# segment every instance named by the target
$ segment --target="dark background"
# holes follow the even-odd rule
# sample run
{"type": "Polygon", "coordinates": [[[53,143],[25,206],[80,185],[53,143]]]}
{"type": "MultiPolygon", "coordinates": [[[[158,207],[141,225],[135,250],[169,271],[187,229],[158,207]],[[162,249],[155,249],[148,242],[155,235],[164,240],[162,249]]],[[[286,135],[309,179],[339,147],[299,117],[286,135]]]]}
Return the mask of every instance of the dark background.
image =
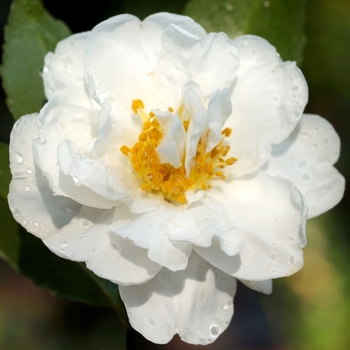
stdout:
{"type": "MultiPolygon", "coordinates": [[[[330,212],[309,222],[307,231],[309,243],[305,250],[305,267],[295,276],[274,282],[274,293],[269,297],[248,289],[240,284],[235,299],[235,313],[229,329],[212,345],[205,349],[225,350],[230,349],[246,350],[261,349],[287,350],[306,349],[310,350],[345,349],[350,348],[350,337],[347,330],[350,319],[349,226],[349,191],[347,190],[341,203],[330,212]]],[[[33,285],[31,281],[17,274],[4,262],[0,260],[0,348],[12,350],[71,349],[122,349],[124,342],[121,325],[116,315],[110,310],[73,302],[51,296],[49,292],[33,285]]],[[[350,2],[346,0],[308,0],[307,5],[307,20],[305,29],[308,40],[301,68],[309,84],[310,96],[306,112],[318,114],[326,118],[334,125],[342,140],[341,156],[336,168],[349,179],[350,136],[350,124],[348,119],[350,115],[350,2]]],[[[44,0],[44,4],[50,13],[66,22],[74,33],[88,30],[101,21],[115,14],[128,12],[143,18],[152,13],[162,11],[181,13],[187,1],[181,0],[116,1],[104,0],[89,3],[79,0],[62,0],[58,2],[44,0]]],[[[0,140],[8,143],[9,133],[12,126],[12,118],[4,102],[4,92],[0,90],[0,140]]],[[[176,338],[167,346],[158,346],[148,343],[140,337],[141,349],[193,349],[200,348],[182,343],[176,338]]],[[[0,0],[0,35],[3,39],[3,28],[6,23],[11,0],[0,0]]]]}

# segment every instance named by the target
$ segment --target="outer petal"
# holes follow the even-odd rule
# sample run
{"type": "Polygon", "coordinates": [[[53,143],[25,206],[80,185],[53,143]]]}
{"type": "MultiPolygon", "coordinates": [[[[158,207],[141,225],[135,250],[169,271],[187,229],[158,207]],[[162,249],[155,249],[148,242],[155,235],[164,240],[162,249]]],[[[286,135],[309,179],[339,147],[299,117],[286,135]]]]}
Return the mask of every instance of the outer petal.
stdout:
{"type": "Polygon", "coordinates": [[[73,141],[80,149],[85,149],[92,138],[96,137],[97,129],[97,113],[78,106],[62,104],[56,96],[48,102],[41,111],[38,120],[38,124],[39,138],[33,141],[33,150],[35,161],[47,179],[52,190],[57,194],[62,195],[66,195],[61,189],[59,183],[59,167],[57,163],[57,149],[59,144],[66,139],[73,141]]]}
{"type": "Polygon", "coordinates": [[[110,280],[115,283],[126,285],[143,283],[153,277],[162,267],[148,259],[146,250],[137,247],[123,239],[114,235],[109,231],[108,226],[112,219],[114,210],[102,210],[86,207],[82,207],[81,211],[68,225],[64,227],[58,232],[50,235],[43,240],[46,245],[56,254],[64,258],[76,261],[85,261],[88,268],[92,270],[96,275],[110,280]]]}
{"type": "Polygon", "coordinates": [[[178,211],[173,205],[164,203],[158,210],[143,214],[133,214],[127,206],[120,206],[116,208],[115,217],[114,221],[110,226],[110,230],[119,236],[127,240],[140,247],[148,249],[148,257],[153,261],[173,271],[181,270],[186,268],[188,258],[191,253],[191,244],[184,242],[175,242],[169,239],[168,234],[167,225],[170,219],[175,216],[178,211]]]}
{"type": "Polygon", "coordinates": [[[268,174],[275,174],[290,179],[293,183],[301,192],[305,198],[309,209],[309,218],[314,217],[323,213],[335,206],[341,199],[343,195],[345,186],[345,180],[341,174],[332,166],[338,160],[340,147],[340,141],[339,137],[330,123],[324,119],[316,115],[305,115],[288,139],[278,145],[274,146],[271,158],[264,169],[268,174]]]}
{"type": "Polygon", "coordinates": [[[240,53],[240,63],[237,73],[237,78],[232,89],[232,104],[233,112],[225,125],[233,130],[229,141],[231,148],[229,155],[238,159],[231,171],[237,176],[253,172],[269,159],[273,144],[280,143],[291,133],[301,116],[308,99],[308,91],[305,79],[294,63],[288,62],[282,63],[274,47],[262,38],[251,36],[243,36],[233,40],[240,53]]]}
{"type": "Polygon", "coordinates": [[[89,95],[85,82],[85,75],[83,63],[83,57],[86,41],[89,33],[80,33],[68,37],[57,44],[56,48],[54,53],[48,53],[45,58],[45,65],[42,72],[46,96],[49,100],[58,94],[62,102],[69,104],[77,105],[88,108],[92,108],[97,105],[93,102],[89,95]]]}
{"type": "Polygon", "coordinates": [[[194,35],[201,37],[205,35],[204,29],[189,17],[164,13],[159,13],[148,17],[141,23],[139,19],[130,15],[121,15],[113,17],[101,23],[92,30],[87,42],[85,56],[85,69],[87,74],[93,76],[98,90],[110,91],[110,94],[107,99],[111,104],[122,104],[127,111],[133,100],[139,98],[146,102],[146,111],[155,108],[166,110],[168,105],[161,106],[150,102],[155,94],[147,86],[152,77],[160,51],[162,34],[166,28],[173,24],[180,26],[194,35]]]}
{"type": "Polygon", "coordinates": [[[273,286],[272,285],[272,280],[255,281],[251,281],[245,280],[240,279],[241,282],[248,287],[254,290],[261,292],[265,294],[271,294],[273,286]]]}
{"type": "Polygon", "coordinates": [[[10,150],[10,166],[13,177],[10,186],[10,190],[8,198],[10,208],[16,220],[28,231],[41,238],[58,230],[69,223],[74,216],[79,212],[81,205],[68,198],[54,195],[49,187],[46,179],[41,173],[34,163],[31,145],[31,140],[37,138],[38,134],[36,126],[37,115],[33,114],[24,116],[17,121],[11,133],[10,150]]]}
{"type": "Polygon", "coordinates": [[[296,188],[287,180],[272,177],[259,172],[249,177],[247,176],[232,181],[218,182],[216,190],[214,188],[206,195],[217,201],[221,201],[222,205],[230,209],[231,219],[235,226],[239,228],[241,234],[245,240],[245,244],[242,250],[236,255],[231,257],[223,253],[218,242],[214,239],[212,246],[208,248],[192,247],[195,251],[212,264],[227,273],[237,278],[252,281],[258,281],[291,275],[300,269],[303,264],[302,248],[305,244],[305,225],[307,214],[307,210],[302,196],[296,188]]]}
{"type": "Polygon", "coordinates": [[[233,305],[232,300],[236,290],[236,280],[207,263],[195,254],[192,254],[186,270],[173,273],[164,269],[150,281],[139,286],[119,287],[121,297],[125,304],[132,327],[142,334],[152,342],[161,344],[169,342],[173,335],[178,333],[185,342],[204,345],[212,342],[227,328],[233,313],[233,305]]]}

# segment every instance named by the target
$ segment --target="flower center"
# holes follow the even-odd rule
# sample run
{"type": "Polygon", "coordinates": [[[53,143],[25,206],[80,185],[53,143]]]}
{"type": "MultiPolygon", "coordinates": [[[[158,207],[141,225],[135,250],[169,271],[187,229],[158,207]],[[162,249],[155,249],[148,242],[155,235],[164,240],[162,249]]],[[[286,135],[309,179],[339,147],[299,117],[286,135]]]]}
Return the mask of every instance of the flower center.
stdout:
{"type": "MultiPolygon", "coordinates": [[[[141,100],[134,100],[132,104],[133,111],[141,116],[143,123],[142,130],[135,145],[130,148],[124,145],[119,149],[123,154],[129,157],[132,166],[140,179],[142,179],[142,190],[146,192],[161,192],[166,200],[181,203],[186,203],[186,191],[191,190],[206,190],[211,188],[210,181],[214,179],[220,179],[224,180],[226,178],[222,170],[227,166],[233,165],[237,159],[233,157],[225,159],[229,151],[230,147],[224,144],[225,137],[229,137],[232,131],[229,127],[221,131],[222,136],[221,140],[210,152],[206,152],[207,144],[205,135],[202,135],[198,142],[195,154],[192,160],[190,169],[186,171],[185,161],[186,151],[182,157],[181,164],[177,167],[172,165],[161,160],[160,151],[162,140],[166,135],[156,115],[151,111],[148,116],[143,110],[144,106],[141,100]]],[[[181,119],[182,109],[181,106],[178,112],[186,138],[189,127],[189,121],[181,119]]],[[[168,112],[174,112],[170,107],[168,112]]]]}

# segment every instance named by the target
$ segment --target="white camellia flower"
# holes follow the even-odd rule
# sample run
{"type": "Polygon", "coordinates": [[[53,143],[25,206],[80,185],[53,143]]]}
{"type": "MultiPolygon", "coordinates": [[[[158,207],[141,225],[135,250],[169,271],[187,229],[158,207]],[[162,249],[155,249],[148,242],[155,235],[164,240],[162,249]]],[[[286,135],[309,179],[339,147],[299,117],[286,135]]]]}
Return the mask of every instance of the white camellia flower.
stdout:
{"type": "Polygon", "coordinates": [[[213,341],[227,328],[233,314],[233,301],[237,278],[251,288],[268,294],[272,289],[271,279],[291,275],[302,267],[306,220],[326,211],[338,203],[344,191],[344,179],[332,165],[338,160],[340,144],[337,134],[327,120],[315,115],[302,115],[309,94],[305,80],[295,63],[282,61],[274,47],[262,38],[249,35],[230,40],[224,33],[206,33],[202,27],[188,17],[160,12],[142,21],[132,15],[119,15],[99,24],[90,32],[73,35],[59,43],[55,51],[46,55],[43,78],[48,101],[39,114],[25,115],[16,122],[11,135],[10,153],[13,178],[10,188],[9,203],[15,219],[28,231],[40,238],[55,254],[67,259],[84,262],[97,275],[118,284],[132,326],[154,343],[167,343],[177,332],[185,342],[204,345],[213,341]]]}

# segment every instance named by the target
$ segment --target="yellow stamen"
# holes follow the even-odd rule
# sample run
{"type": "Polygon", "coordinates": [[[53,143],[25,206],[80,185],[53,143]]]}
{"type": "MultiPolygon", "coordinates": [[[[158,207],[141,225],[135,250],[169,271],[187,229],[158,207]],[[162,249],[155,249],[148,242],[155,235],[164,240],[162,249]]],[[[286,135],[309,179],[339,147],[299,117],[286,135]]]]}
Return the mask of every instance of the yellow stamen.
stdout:
{"type": "MultiPolygon", "coordinates": [[[[199,141],[193,167],[191,168],[189,176],[186,176],[186,170],[184,165],[175,168],[169,164],[161,164],[158,154],[157,148],[163,137],[163,131],[157,120],[151,111],[145,120],[146,113],[143,111],[144,105],[141,100],[134,100],[132,104],[132,110],[143,118],[143,124],[142,131],[133,147],[122,146],[120,150],[124,155],[129,157],[132,167],[142,181],[141,187],[144,192],[161,192],[166,200],[183,204],[186,203],[186,190],[206,190],[213,187],[208,183],[213,179],[220,179],[224,180],[226,177],[223,172],[217,169],[234,164],[238,160],[232,157],[225,160],[224,157],[228,154],[230,147],[223,144],[224,138],[229,136],[233,130],[227,128],[222,131],[223,137],[222,141],[210,152],[206,153],[206,143],[201,140],[199,141]]],[[[183,125],[186,132],[189,124],[189,120],[184,120],[183,125]]],[[[183,105],[178,109],[178,114],[181,119],[183,105]]],[[[173,112],[173,108],[169,107],[168,111],[173,112]]]]}

